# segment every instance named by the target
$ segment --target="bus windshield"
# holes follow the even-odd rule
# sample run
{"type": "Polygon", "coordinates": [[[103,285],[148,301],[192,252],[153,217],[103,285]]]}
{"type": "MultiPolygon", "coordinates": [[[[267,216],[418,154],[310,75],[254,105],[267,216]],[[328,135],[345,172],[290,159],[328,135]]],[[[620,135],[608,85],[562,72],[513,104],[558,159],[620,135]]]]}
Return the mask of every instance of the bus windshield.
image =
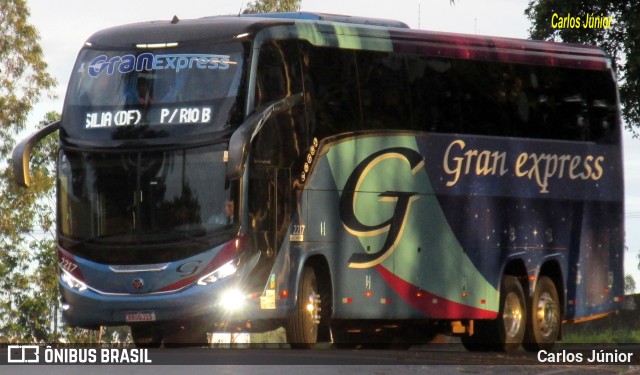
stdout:
{"type": "Polygon", "coordinates": [[[63,120],[64,134],[72,138],[109,140],[165,137],[226,130],[241,121],[241,106],[237,103],[241,82],[244,51],[242,44],[232,43],[205,46],[191,45],[152,49],[147,47],[134,50],[108,50],[84,49],[80,54],[70,82],[63,120]]]}
{"type": "Polygon", "coordinates": [[[234,217],[233,185],[225,184],[226,169],[223,146],[208,146],[193,149],[119,153],[86,152],[61,150],[59,156],[59,228],[61,235],[74,241],[89,241],[94,244],[128,245],[176,242],[187,239],[200,238],[233,227],[234,217]]]}

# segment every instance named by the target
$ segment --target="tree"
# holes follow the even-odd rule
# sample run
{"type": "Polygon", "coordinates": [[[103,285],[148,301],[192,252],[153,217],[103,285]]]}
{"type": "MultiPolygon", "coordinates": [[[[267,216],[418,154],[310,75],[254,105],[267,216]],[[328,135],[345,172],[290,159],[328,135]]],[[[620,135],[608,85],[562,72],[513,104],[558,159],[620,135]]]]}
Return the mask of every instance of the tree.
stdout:
{"type": "Polygon", "coordinates": [[[578,0],[559,1],[549,0],[531,1],[524,12],[532,23],[529,30],[530,36],[534,39],[539,39],[598,45],[613,58],[613,63],[619,82],[623,117],[626,122],[626,128],[634,133],[634,136],[640,136],[640,0],[621,1],[599,0],[588,1],[578,0]],[[588,15],[609,17],[613,18],[612,28],[553,28],[551,20],[554,14],[563,17],[569,15],[580,18],[584,23],[588,15]]]}
{"type": "Polygon", "coordinates": [[[626,274],[624,280],[624,291],[625,295],[632,294],[633,294],[636,288],[635,280],[634,279],[632,275],[628,274],[626,274]]]}
{"type": "Polygon", "coordinates": [[[28,23],[29,12],[25,0],[0,0],[0,145],[0,156],[5,156],[9,154],[13,146],[13,135],[17,132],[23,130],[28,113],[43,94],[55,86],[55,81],[46,71],[47,65],[38,41],[39,37],[36,29],[28,23]]]}
{"type": "MultiPolygon", "coordinates": [[[[6,341],[21,342],[34,342],[56,340],[59,305],[57,285],[57,261],[54,229],[55,193],[55,167],[57,140],[54,136],[41,141],[32,151],[31,164],[34,186],[29,189],[20,188],[13,180],[13,171],[10,162],[5,163],[0,175],[0,331],[6,341]]],[[[40,124],[42,126],[58,118],[58,114],[50,112],[40,124]]]]}
{"type": "MultiPolygon", "coordinates": [[[[38,41],[39,37],[36,29],[28,23],[29,11],[25,0],[0,0],[0,161],[0,251],[0,335],[4,336],[4,341],[24,341],[35,342],[49,339],[52,332],[50,308],[57,306],[57,290],[54,304],[51,299],[52,291],[56,289],[56,278],[55,243],[50,233],[54,226],[53,214],[54,162],[55,142],[51,139],[41,144],[33,150],[32,164],[35,183],[33,189],[23,190],[14,183],[10,162],[7,158],[13,148],[15,135],[24,129],[28,113],[43,94],[50,94],[56,82],[46,71],[47,65],[38,41]]],[[[48,114],[45,123],[51,119],[48,114]]]]}
{"type": "Polygon", "coordinates": [[[300,7],[300,0],[257,0],[247,4],[247,6],[243,12],[245,14],[261,13],[276,12],[290,12],[299,11],[300,7]]]}

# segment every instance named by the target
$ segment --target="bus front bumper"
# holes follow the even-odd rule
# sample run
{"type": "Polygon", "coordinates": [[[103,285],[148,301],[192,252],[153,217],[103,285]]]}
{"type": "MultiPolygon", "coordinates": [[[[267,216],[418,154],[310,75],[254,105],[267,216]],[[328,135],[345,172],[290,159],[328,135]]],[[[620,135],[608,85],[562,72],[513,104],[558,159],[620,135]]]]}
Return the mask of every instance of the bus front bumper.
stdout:
{"type": "Polygon", "coordinates": [[[63,319],[70,326],[93,328],[100,326],[111,326],[149,323],[153,324],[195,318],[204,318],[213,323],[238,322],[266,319],[279,319],[288,316],[288,304],[279,303],[279,308],[271,310],[261,309],[259,296],[246,294],[237,289],[232,281],[221,280],[213,284],[203,286],[193,285],[176,292],[149,294],[101,294],[90,289],[80,290],[71,287],[59,280],[63,310],[63,319]]]}

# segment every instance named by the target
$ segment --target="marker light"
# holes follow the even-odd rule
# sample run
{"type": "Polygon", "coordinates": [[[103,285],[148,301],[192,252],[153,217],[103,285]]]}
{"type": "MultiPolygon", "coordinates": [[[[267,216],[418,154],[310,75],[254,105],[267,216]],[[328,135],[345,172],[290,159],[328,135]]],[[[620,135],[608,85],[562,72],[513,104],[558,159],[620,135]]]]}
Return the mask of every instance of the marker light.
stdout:
{"type": "Polygon", "coordinates": [[[153,49],[170,48],[177,47],[179,44],[176,42],[171,42],[169,43],[160,43],[140,44],[136,44],[136,47],[140,49],[153,49]]]}
{"type": "Polygon", "coordinates": [[[245,296],[240,290],[236,289],[229,289],[222,294],[219,301],[221,306],[226,310],[230,312],[234,312],[242,309],[245,303],[245,296]]]}
{"type": "Polygon", "coordinates": [[[237,267],[235,265],[233,260],[226,263],[212,272],[204,276],[198,280],[197,284],[202,286],[213,283],[219,280],[227,277],[233,275],[237,271],[237,267]]]}
{"type": "Polygon", "coordinates": [[[71,288],[79,291],[83,291],[87,289],[87,285],[83,282],[79,280],[65,270],[62,270],[61,279],[63,281],[71,288]]]}
{"type": "Polygon", "coordinates": [[[288,290],[282,290],[280,293],[280,299],[282,300],[286,300],[288,296],[288,290]]]}

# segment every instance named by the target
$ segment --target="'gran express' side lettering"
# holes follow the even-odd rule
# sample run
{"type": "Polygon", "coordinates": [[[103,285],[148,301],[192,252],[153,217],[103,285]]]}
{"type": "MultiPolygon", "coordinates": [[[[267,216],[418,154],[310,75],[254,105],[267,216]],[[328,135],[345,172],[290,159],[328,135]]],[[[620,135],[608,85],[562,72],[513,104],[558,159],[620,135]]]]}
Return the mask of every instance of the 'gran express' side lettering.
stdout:
{"type": "MultiPolygon", "coordinates": [[[[520,152],[513,162],[513,175],[517,178],[526,178],[535,182],[540,189],[540,193],[549,193],[549,186],[552,179],[560,180],[564,179],[575,180],[600,180],[604,174],[603,165],[605,161],[605,156],[538,153],[520,152]]],[[[446,183],[446,187],[452,187],[457,185],[462,176],[473,175],[479,177],[491,175],[503,176],[510,172],[507,164],[509,159],[506,151],[467,149],[464,140],[455,140],[449,144],[444,154],[443,163],[443,169],[450,178],[446,183]]]]}
{"type": "Polygon", "coordinates": [[[473,172],[478,176],[484,176],[497,174],[501,176],[507,173],[508,169],[505,167],[506,163],[506,152],[501,152],[486,150],[471,150],[461,153],[467,145],[461,140],[456,140],[449,145],[445,153],[443,166],[446,173],[454,178],[445,184],[450,187],[456,185],[462,173],[467,175],[473,172]],[[461,156],[451,156],[452,154],[461,156]]]}

